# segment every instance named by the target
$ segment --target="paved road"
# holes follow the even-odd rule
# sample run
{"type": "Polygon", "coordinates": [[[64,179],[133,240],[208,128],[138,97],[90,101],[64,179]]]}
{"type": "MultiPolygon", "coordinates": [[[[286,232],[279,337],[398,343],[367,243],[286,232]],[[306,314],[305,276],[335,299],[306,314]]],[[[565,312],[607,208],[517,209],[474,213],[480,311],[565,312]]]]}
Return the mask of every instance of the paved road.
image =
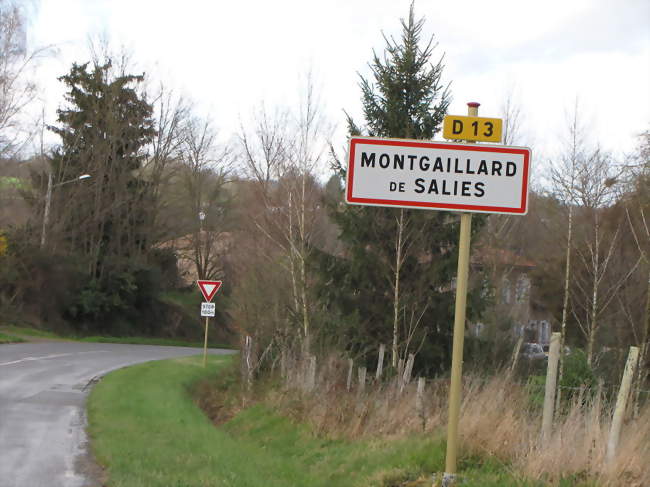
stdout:
{"type": "MultiPolygon", "coordinates": [[[[4,345],[0,345],[0,487],[96,487],[100,485],[100,471],[87,451],[85,404],[87,393],[94,381],[109,371],[139,362],[197,354],[202,352],[196,348],[62,342],[47,342],[4,345]]],[[[231,353],[225,350],[210,350],[214,354],[231,353]]]]}

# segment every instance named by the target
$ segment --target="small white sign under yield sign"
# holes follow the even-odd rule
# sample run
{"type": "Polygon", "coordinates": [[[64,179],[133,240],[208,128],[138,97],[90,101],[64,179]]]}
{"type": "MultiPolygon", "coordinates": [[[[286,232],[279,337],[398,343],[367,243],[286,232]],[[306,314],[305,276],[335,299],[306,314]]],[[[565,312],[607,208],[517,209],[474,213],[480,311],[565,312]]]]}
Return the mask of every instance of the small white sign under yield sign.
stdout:
{"type": "Polygon", "coordinates": [[[347,202],[352,204],[492,213],[517,214],[523,215],[527,212],[529,175],[531,154],[529,148],[504,146],[433,142],[417,140],[353,137],[350,141],[346,196],[347,202]]]}
{"type": "Polygon", "coordinates": [[[213,317],[215,316],[216,306],[214,303],[205,302],[201,304],[201,316],[204,317],[213,317]]]}

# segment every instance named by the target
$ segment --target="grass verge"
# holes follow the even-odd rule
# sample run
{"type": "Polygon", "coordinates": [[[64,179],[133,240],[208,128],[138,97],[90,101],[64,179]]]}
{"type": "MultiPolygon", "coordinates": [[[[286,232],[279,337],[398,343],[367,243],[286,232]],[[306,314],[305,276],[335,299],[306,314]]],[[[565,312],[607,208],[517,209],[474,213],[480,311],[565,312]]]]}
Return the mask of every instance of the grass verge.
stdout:
{"type": "Polygon", "coordinates": [[[197,309],[199,309],[202,301],[200,294],[195,291],[190,292],[186,291],[169,291],[162,294],[159,299],[163,302],[169,304],[179,307],[185,310],[188,314],[195,315],[197,309]]]}
{"type": "Polygon", "coordinates": [[[10,343],[14,343],[25,342],[22,338],[10,335],[0,332],[0,344],[10,343]]]}
{"type": "Polygon", "coordinates": [[[0,328],[0,332],[8,334],[13,336],[33,338],[37,338],[60,339],[61,337],[52,332],[37,329],[33,328],[13,325],[2,325],[0,328]]]}
{"type": "MultiPolygon", "coordinates": [[[[78,341],[85,342],[114,343],[148,345],[165,346],[178,346],[199,348],[203,348],[203,342],[187,342],[179,340],[163,338],[135,337],[114,337],[92,336],[77,339],[78,341]]],[[[209,348],[221,348],[232,349],[232,346],[222,344],[208,343],[209,348]]]]}
{"type": "MultiPolygon", "coordinates": [[[[9,343],[9,338],[13,342],[22,342],[27,341],[31,338],[38,338],[52,340],[67,340],[96,343],[111,343],[132,344],[162,346],[177,346],[199,348],[203,348],[203,342],[190,342],[176,339],[149,337],[117,337],[95,336],[84,337],[68,336],[59,335],[53,332],[26,327],[11,325],[0,325],[0,343],[9,343]]],[[[232,346],[223,344],[208,342],[209,348],[221,348],[232,349],[232,346]]]]}
{"type": "MultiPolygon", "coordinates": [[[[89,429],[96,458],[107,468],[108,484],[112,487],[196,487],[219,486],[248,487],[335,486],[404,486],[431,485],[430,473],[444,469],[444,441],[439,437],[416,435],[398,440],[382,439],[355,441],[319,437],[308,426],[295,424],[262,404],[241,411],[233,420],[215,428],[191,398],[190,389],[192,385],[217,373],[225,374],[231,358],[211,356],[208,369],[200,368],[200,357],[195,357],[147,363],[113,372],[98,384],[89,398],[89,429]]],[[[460,465],[465,477],[464,486],[542,486],[515,478],[501,464],[476,458],[463,458],[460,465]]]]}

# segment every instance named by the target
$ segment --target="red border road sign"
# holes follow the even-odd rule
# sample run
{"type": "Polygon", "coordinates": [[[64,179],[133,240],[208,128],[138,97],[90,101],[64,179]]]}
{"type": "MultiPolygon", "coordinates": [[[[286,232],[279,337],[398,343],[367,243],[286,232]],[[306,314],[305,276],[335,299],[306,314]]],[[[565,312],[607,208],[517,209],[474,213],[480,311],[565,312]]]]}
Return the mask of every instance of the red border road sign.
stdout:
{"type": "Polygon", "coordinates": [[[530,148],[490,145],[434,142],[430,141],[365,137],[352,137],[350,141],[347,177],[346,201],[351,204],[380,206],[526,215],[531,153],[530,148]]]}
{"type": "Polygon", "coordinates": [[[197,280],[197,283],[206,301],[209,303],[220,288],[222,284],[222,281],[202,280],[197,280]]]}

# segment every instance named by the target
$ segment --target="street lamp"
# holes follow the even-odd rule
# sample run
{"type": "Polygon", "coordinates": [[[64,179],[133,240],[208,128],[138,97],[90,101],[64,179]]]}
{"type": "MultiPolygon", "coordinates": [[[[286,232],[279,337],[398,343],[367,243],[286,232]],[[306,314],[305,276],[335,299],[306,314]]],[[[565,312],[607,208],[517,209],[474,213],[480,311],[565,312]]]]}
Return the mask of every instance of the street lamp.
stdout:
{"type": "Polygon", "coordinates": [[[51,204],[52,192],[53,188],[61,186],[66,184],[83,180],[93,177],[89,174],[83,174],[73,179],[67,180],[53,185],[52,175],[51,171],[48,175],[48,184],[47,188],[43,221],[41,240],[40,245],[42,249],[45,245],[46,241],[47,225],[48,227],[50,208],[51,204]]]}
{"type": "Polygon", "coordinates": [[[200,211],[198,215],[199,216],[200,224],[200,232],[204,231],[203,230],[203,223],[206,217],[206,213],[204,211],[200,211]]]}

